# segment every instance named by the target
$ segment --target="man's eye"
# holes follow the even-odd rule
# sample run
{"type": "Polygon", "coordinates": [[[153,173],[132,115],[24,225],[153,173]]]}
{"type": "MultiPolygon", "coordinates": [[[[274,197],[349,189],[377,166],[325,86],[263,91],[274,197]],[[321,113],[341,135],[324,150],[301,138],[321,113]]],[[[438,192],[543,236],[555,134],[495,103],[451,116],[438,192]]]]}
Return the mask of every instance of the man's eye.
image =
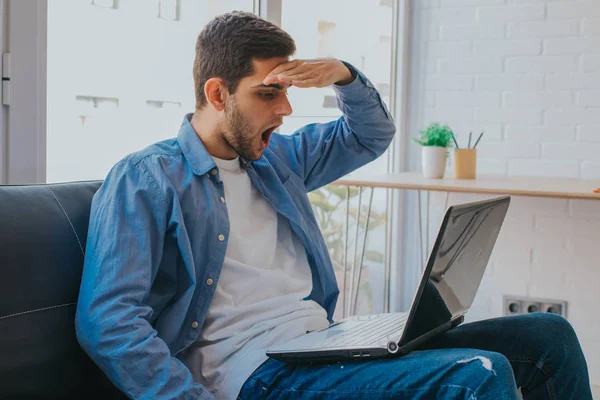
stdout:
{"type": "Polygon", "coordinates": [[[275,97],[275,93],[271,92],[263,92],[259,94],[266,99],[273,99],[275,97]]]}

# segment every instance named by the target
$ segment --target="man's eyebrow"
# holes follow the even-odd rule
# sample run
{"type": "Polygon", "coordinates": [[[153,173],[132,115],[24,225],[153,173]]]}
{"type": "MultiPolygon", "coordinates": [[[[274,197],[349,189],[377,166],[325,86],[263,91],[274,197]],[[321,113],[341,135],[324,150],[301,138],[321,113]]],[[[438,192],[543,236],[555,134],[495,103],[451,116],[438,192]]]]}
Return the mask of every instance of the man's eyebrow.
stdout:
{"type": "Polygon", "coordinates": [[[267,85],[260,83],[262,84],[253,85],[250,87],[255,88],[259,87],[262,88],[274,88],[280,90],[284,90],[288,89],[291,85],[286,85],[288,86],[284,88],[284,86],[283,85],[274,83],[274,84],[267,85]]]}

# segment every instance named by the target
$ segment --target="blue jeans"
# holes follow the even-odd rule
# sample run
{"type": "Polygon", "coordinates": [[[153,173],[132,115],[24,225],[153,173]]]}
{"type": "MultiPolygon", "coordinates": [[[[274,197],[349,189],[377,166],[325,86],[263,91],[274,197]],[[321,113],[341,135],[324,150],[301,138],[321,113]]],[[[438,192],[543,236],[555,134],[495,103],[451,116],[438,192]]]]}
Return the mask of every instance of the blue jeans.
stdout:
{"type": "Polygon", "coordinates": [[[421,348],[403,357],[375,360],[353,360],[329,363],[289,364],[270,359],[258,368],[245,383],[240,392],[239,399],[486,399],[520,399],[517,388],[521,388],[524,399],[592,399],[587,365],[574,330],[564,318],[551,314],[534,313],[510,317],[498,318],[461,325],[432,340],[421,348]]]}

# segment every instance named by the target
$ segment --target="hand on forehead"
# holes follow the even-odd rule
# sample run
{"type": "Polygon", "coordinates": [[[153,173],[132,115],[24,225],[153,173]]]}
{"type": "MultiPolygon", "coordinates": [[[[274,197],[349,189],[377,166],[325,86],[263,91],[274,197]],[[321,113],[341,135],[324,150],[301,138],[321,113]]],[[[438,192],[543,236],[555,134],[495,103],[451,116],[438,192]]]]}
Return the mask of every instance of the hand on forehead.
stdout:
{"type": "Polygon", "coordinates": [[[276,65],[266,76],[263,80],[264,85],[283,83],[303,88],[314,87],[324,87],[337,83],[346,84],[352,81],[352,74],[349,69],[340,61],[336,59],[313,59],[307,60],[297,59],[290,61],[282,62],[276,65]]]}
{"type": "Polygon", "coordinates": [[[278,75],[283,77],[292,75],[289,73],[296,71],[300,65],[300,60],[291,60],[278,64],[275,68],[271,70],[265,78],[263,82],[265,84],[269,84],[274,82],[278,82],[278,75]]]}

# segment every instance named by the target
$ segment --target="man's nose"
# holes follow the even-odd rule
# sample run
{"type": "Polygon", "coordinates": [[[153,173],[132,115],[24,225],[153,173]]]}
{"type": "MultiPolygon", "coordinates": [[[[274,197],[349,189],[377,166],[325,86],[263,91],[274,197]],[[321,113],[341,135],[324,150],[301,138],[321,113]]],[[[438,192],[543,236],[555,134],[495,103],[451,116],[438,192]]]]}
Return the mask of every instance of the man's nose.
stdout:
{"type": "Polygon", "coordinates": [[[277,106],[277,108],[276,112],[278,116],[289,116],[293,111],[292,107],[290,103],[287,95],[283,95],[282,97],[281,95],[281,100],[277,106]]]}

